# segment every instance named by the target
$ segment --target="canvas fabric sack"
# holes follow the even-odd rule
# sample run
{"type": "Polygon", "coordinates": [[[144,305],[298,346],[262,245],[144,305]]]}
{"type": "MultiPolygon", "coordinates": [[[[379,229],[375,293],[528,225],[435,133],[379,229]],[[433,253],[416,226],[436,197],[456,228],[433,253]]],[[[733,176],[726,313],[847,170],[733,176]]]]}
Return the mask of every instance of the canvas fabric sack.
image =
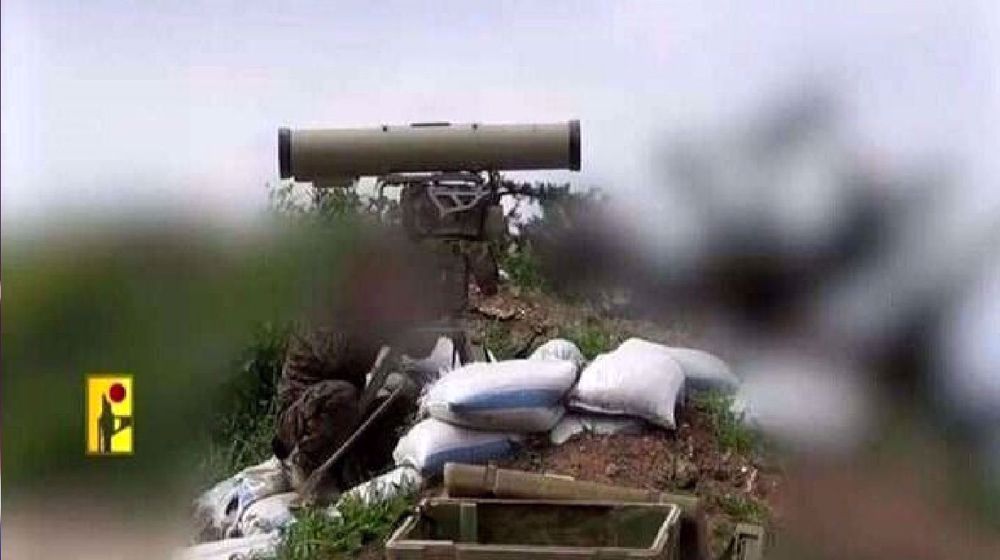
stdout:
{"type": "Polygon", "coordinates": [[[422,401],[422,407],[430,416],[448,423],[475,429],[508,432],[544,432],[550,430],[559,420],[565,412],[563,401],[576,379],[576,364],[565,360],[510,360],[492,363],[477,362],[452,371],[429,388],[422,401]]]}
{"type": "Polygon", "coordinates": [[[634,338],[628,340],[612,352],[599,355],[582,371],[580,378],[569,399],[569,406],[574,409],[598,413],[636,416],[668,429],[676,428],[674,410],[684,382],[684,375],[681,367],[665,346],[634,338]]]}

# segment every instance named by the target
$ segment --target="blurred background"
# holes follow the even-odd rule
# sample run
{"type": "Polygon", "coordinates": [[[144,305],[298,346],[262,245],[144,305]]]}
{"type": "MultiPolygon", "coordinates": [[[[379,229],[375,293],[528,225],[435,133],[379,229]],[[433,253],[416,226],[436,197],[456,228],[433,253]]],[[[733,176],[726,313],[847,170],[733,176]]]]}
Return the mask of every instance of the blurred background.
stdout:
{"type": "MultiPolygon", "coordinates": [[[[331,305],[351,279],[342,265],[370,233],[353,220],[290,220],[298,205],[323,204],[289,194],[277,179],[277,127],[349,127],[422,121],[529,122],[582,121],[582,172],[510,174],[513,179],[570,182],[578,193],[598,187],[605,196],[533,231],[542,266],[561,289],[613,301],[612,312],[666,321],[694,315],[703,323],[702,344],[729,358],[746,381],[746,411],[791,453],[785,511],[788,539],[819,557],[895,558],[990,557],[997,549],[1000,526],[1000,320],[1000,6],[992,2],[876,2],[852,9],[835,2],[439,2],[138,3],[3,0],[2,7],[2,161],[2,401],[3,552],[30,551],[26,557],[131,557],[137,549],[156,558],[183,540],[183,515],[206,467],[203,442],[220,397],[281,354],[274,331],[304,311],[331,305]],[[132,372],[136,381],[136,455],[124,460],[97,460],[83,456],[83,375],[90,372],[132,372]]],[[[259,415],[251,394],[230,422],[254,422],[259,415]]]]}

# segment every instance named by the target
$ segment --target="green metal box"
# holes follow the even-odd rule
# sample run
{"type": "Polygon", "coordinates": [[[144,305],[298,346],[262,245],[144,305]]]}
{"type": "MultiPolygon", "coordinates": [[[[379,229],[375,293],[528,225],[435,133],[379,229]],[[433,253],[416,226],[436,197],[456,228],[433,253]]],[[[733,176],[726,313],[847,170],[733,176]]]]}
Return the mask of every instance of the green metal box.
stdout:
{"type": "Polygon", "coordinates": [[[414,515],[407,519],[386,543],[386,556],[391,560],[443,559],[470,560],[593,558],[609,559],[618,558],[677,560],[680,508],[673,504],[600,501],[596,502],[527,500],[429,498],[422,501],[414,515]]]}

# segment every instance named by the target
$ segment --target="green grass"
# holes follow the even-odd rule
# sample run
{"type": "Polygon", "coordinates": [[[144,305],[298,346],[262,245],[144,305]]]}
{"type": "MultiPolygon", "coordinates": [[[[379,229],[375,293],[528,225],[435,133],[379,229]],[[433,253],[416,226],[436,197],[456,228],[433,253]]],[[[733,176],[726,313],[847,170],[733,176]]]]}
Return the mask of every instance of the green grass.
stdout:
{"type": "Polygon", "coordinates": [[[575,343],[587,359],[591,360],[599,354],[612,351],[630,336],[624,332],[605,322],[591,319],[584,323],[561,328],[558,336],[565,338],[575,343]]]}
{"type": "Polygon", "coordinates": [[[230,476],[246,467],[260,462],[272,455],[271,441],[274,434],[275,400],[277,382],[280,377],[290,326],[280,326],[267,323],[258,326],[251,341],[223,390],[210,435],[210,441],[200,467],[203,479],[209,484],[230,476]]]}
{"type": "MultiPolygon", "coordinates": [[[[575,343],[588,360],[593,359],[596,355],[613,350],[625,340],[629,335],[600,320],[593,319],[583,323],[559,328],[555,336],[567,339],[575,343]]],[[[498,360],[512,359],[522,348],[526,341],[514,337],[511,330],[511,323],[498,320],[486,322],[481,333],[482,341],[498,360]]]]}
{"type": "Polygon", "coordinates": [[[539,260],[529,245],[525,244],[510,252],[502,250],[497,250],[498,264],[509,276],[511,283],[527,291],[547,291],[550,287],[544,274],[539,260]]]}
{"type": "Polygon", "coordinates": [[[709,415],[711,419],[715,436],[721,447],[745,454],[752,453],[759,450],[762,442],[759,434],[745,425],[741,414],[737,414],[732,411],[733,400],[730,396],[716,392],[708,392],[694,397],[693,401],[696,407],[709,415]]]}
{"type": "Polygon", "coordinates": [[[304,509],[296,515],[296,521],[288,529],[272,560],[322,560],[354,557],[367,546],[381,546],[388,537],[397,523],[413,506],[415,495],[411,491],[388,499],[378,500],[369,505],[358,499],[346,498],[339,505],[340,517],[329,516],[322,508],[304,509]]]}
{"type": "Polygon", "coordinates": [[[502,360],[511,359],[518,349],[518,344],[512,335],[509,324],[499,320],[493,320],[485,324],[482,334],[482,340],[485,347],[491,351],[497,360],[502,360]]]}
{"type": "Polygon", "coordinates": [[[722,512],[737,521],[760,523],[766,522],[769,518],[770,514],[767,506],[752,498],[734,495],[724,495],[716,497],[716,502],[722,512]]]}
{"type": "Polygon", "coordinates": [[[247,467],[264,461],[272,455],[271,442],[274,435],[274,417],[272,412],[258,419],[248,419],[239,430],[232,430],[232,439],[228,441],[213,438],[208,446],[200,466],[201,474],[200,478],[206,486],[227,478],[247,467]]]}

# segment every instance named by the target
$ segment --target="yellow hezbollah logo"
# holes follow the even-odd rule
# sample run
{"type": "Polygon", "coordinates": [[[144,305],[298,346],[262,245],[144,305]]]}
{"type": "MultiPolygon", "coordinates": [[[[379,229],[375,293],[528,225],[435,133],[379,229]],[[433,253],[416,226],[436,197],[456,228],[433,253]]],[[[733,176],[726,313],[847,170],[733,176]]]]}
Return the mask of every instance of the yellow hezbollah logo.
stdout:
{"type": "Polygon", "coordinates": [[[133,380],[131,375],[114,374],[88,375],[86,381],[86,397],[87,453],[98,455],[127,455],[133,453],[133,380]]]}

